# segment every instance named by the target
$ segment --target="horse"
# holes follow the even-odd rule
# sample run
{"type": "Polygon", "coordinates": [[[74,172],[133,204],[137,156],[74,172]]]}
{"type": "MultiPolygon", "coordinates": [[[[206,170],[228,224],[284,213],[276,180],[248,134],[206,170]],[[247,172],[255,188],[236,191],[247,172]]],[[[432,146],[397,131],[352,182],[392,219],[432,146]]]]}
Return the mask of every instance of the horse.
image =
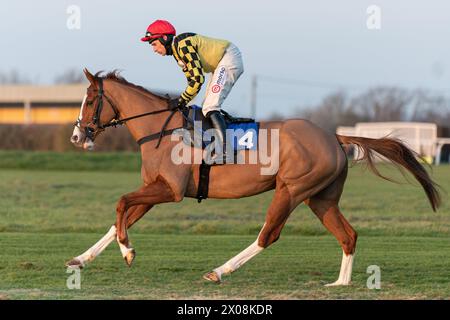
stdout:
{"type": "MultiPolygon", "coordinates": [[[[268,140],[276,131],[279,140],[274,150],[279,159],[279,168],[268,174],[261,174],[262,163],[214,165],[210,167],[209,197],[219,199],[234,199],[256,195],[271,190],[275,190],[262,227],[255,241],[244,250],[220,266],[203,275],[203,279],[218,283],[223,281],[222,276],[235,271],[249,260],[279,239],[282,230],[291,212],[301,203],[306,204],[318,218],[324,226],[338,240],[343,252],[338,280],[326,286],[350,285],[357,238],[357,233],[342,214],[339,204],[348,172],[348,160],[343,146],[354,145],[362,152],[361,161],[365,160],[372,172],[382,178],[389,180],[377,170],[375,162],[379,155],[389,160],[400,169],[409,171],[422,186],[434,211],[440,206],[440,196],[437,184],[432,180],[415,152],[398,139],[386,137],[378,139],[330,134],[306,119],[287,119],[289,120],[260,122],[260,130],[267,130],[268,140]]],[[[199,163],[175,163],[171,158],[171,151],[177,144],[166,133],[183,126],[183,112],[170,108],[169,98],[156,95],[142,87],[128,82],[115,71],[106,74],[99,72],[94,75],[83,69],[89,83],[71,139],[72,144],[91,150],[95,144],[95,138],[107,127],[124,123],[136,141],[145,142],[140,144],[142,185],[138,190],[122,195],[116,205],[116,221],[103,238],[86,251],[65,264],[72,268],[81,268],[93,260],[112,242],[116,239],[125,262],[130,267],[135,257],[135,251],[131,245],[127,231],[155,205],[171,202],[180,202],[186,197],[195,198],[199,184],[199,163]]],[[[254,155],[255,149],[238,151],[248,157],[254,155]]]]}

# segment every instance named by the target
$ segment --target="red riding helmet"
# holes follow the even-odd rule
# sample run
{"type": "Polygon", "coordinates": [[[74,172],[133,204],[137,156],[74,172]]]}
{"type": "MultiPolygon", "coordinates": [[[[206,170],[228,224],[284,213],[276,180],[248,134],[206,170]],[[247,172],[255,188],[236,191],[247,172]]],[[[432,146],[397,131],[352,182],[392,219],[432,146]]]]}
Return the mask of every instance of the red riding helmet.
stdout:
{"type": "Polygon", "coordinates": [[[165,20],[156,20],[156,21],[152,23],[148,26],[147,31],[145,37],[141,37],[141,41],[147,42],[151,42],[157,39],[162,37],[164,35],[175,35],[176,31],[173,25],[169,22],[165,20]]]}

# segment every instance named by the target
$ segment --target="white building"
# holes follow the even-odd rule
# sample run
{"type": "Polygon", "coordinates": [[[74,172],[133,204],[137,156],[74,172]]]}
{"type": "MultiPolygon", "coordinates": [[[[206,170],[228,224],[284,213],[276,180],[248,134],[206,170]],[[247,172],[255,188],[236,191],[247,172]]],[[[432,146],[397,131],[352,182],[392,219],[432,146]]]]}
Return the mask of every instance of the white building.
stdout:
{"type": "MultiPolygon", "coordinates": [[[[394,137],[400,139],[408,146],[423,157],[429,162],[439,164],[441,161],[442,150],[445,145],[450,145],[450,138],[441,138],[437,137],[437,125],[434,123],[408,122],[370,122],[366,123],[358,123],[353,127],[337,127],[337,134],[349,136],[358,136],[371,138],[394,137]]],[[[355,158],[359,158],[358,152],[356,149],[355,158]]],[[[444,159],[447,163],[450,159],[444,159]]]]}

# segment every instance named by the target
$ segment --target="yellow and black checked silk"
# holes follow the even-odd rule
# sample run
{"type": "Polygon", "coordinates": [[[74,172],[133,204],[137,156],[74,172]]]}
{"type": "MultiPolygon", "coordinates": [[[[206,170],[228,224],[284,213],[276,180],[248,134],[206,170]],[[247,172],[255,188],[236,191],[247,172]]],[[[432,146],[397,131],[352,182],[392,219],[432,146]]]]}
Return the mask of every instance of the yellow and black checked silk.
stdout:
{"type": "Polygon", "coordinates": [[[174,56],[178,63],[180,61],[184,64],[183,71],[188,81],[188,85],[184,92],[181,94],[181,98],[187,103],[193,99],[197,95],[200,90],[202,85],[205,81],[202,65],[196,49],[193,44],[190,38],[196,34],[190,33],[185,33],[178,36],[174,39],[174,44],[175,50],[173,50],[174,56]]]}
{"type": "Polygon", "coordinates": [[[183,71],[188,81],[188,85],[180,97],[187,103],[189,102],[197,95],[205,81],[205,73],[212,72],[215,68],[222,57],[229,43],[228,41],[208,38],[192,33],[184,33],[175,37],[172,45],[172,49],[174,57],[179,64],[183,65],[183,71]]]}

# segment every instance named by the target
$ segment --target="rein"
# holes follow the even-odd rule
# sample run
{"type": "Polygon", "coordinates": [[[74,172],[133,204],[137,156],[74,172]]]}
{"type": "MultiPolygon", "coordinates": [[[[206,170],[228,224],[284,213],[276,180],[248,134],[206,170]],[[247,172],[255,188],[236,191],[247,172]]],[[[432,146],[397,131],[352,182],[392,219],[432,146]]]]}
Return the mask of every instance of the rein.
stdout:
{"type": "MultiPolygon", "coordinates": [[[[99,130],[104,130],[109,127],[114,127],[125,124],[127,121],[146,116],[153,115],[165,112],[170,112],[170,115],[169,115],[161,128],[160,132],[143,137],[136,142],[140,145],[158,138],[158,142],[155,148],[158,148],[163,137],[172,133],[178,129],[182,129],[185,127],[182,127],[166,130],[166,128],[172,118],[177,111],[180,111],[184,117],[185,116],[179,107],[162,109],[141,114],[122,119],[119,119],[119,113],[116,107],[103,91],[103,78],[97,78],[99,87],[97,96],[98,102],[92,120],[85,128],[85,132],[86,136],[93,141],[95,130],[89,126],[91,124],[96,125],[99,130]],[[108,123],[103,125],[100,122],[101,113],[103,108],[103,98],[104,96],[113,109],[116,117],[108,123]]],[[[81,120],[79,119],[75,122],[75,126],[80,127],[81,120]]]]}

